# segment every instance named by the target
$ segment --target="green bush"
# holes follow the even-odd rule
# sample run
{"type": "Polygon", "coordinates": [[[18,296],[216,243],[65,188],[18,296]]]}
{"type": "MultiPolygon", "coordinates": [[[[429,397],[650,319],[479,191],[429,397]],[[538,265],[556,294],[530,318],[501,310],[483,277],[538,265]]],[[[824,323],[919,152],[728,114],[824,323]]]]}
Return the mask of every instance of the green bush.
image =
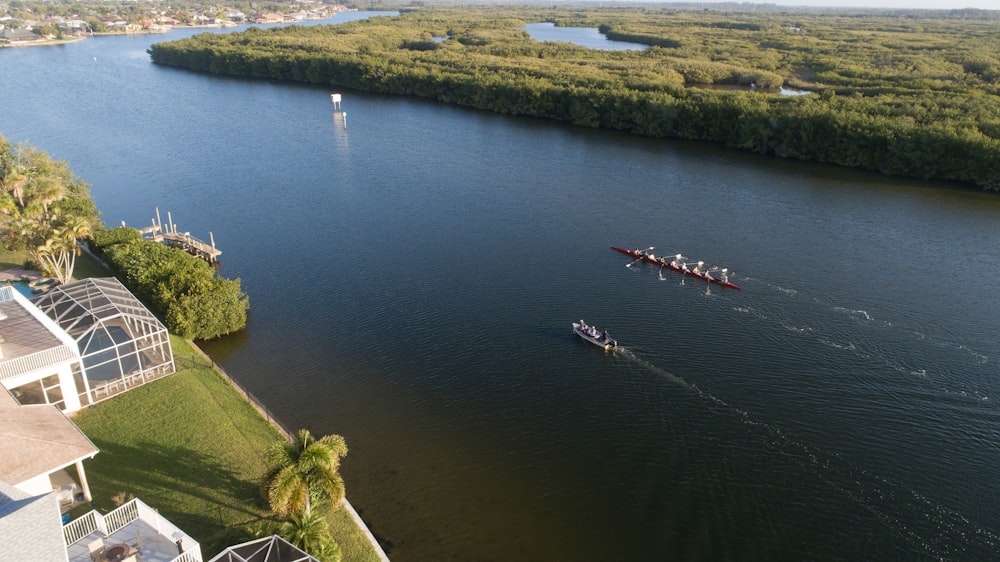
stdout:
{"type": "Polygon", "coordinates": [[[240,290],[240,279],[219,278],[212,267],[205,262],[180,250],[151,241],[134,239],[104,247],[104,255],[110,266],[127,286],[150,306],[164,322],[171,333],[190,339],[210,339],[242,329],[246,324],[248,304],[247,296],[240,290]]]}
{"type": "Polygon", "coordinates": [[[101,229],[97,230],[91,235],[89,245],[90,249],[98,255],[104,255],[104,251],[107,247],[118,244],[141,240],[141,233],[136,229],[122,226],[110,229],[101,229]]]}

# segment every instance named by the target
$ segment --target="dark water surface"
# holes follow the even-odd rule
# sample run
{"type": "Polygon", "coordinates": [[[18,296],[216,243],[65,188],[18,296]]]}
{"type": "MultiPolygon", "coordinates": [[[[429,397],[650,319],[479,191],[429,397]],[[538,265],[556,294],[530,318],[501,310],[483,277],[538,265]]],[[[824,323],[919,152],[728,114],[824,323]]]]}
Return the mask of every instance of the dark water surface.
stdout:
{"type": "Polygon", "coordinates": [[[145,51],[151,43],[191,33],[176,31],[165,35],[97,38],[61,47],[0,50],[0,133],[68,161],[89,183],[107,224],[148,225],[155,208],[195,235],[214,233],[228,276],[239,276],[252,302],[247,331],[204,346],[289,427],[345,435],[351,450],[343,465],[349,497],[398,560],[981,560],[994,558],[1000,547],[1000,342],[1000,197],[842,169],[769,159],[704,145],[653,140],[468,110],[426,101],[342,91],[347,119],[332,113],[330,89],[204,76],[151,65],[145,51]],[[732,268],[743,291],[716,289],[636,265],[607,248],[613,244],[683,254],[732,268]],[[569,324],[580,317],[609,329],[626,349],[607,355],[573,337],[569,324]]]}

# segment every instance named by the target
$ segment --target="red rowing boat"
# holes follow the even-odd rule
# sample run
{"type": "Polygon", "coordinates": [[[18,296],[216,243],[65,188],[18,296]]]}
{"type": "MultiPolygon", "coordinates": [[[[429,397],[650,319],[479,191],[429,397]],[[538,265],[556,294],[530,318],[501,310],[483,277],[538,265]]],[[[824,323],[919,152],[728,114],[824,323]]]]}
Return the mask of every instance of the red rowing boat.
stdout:
{"type": "Polygon", "coordinates": [[[675,265],[663,257],[657,257],[642,250],[629,250],[611,245],[611,249],[630,256],[634,259],[662,267],[718,285],[735,289],[740,290],[740,287],[724,279],[717,279],[709,274],[697,273],[688,268],[675,265]]]}

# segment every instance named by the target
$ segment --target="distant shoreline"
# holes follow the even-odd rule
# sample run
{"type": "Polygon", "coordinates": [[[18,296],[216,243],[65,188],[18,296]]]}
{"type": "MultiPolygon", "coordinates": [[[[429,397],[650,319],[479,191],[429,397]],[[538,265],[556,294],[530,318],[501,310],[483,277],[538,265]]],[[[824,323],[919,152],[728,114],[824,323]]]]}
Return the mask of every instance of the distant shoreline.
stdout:
{"type": "Polygon", "coordinates": [[[0,44],[0,48],[30,47],[31,46],[49,46],[72,43],[85,39],[85,37],[79,36],[75,37],[58,39],[46,39],[31,41],[22,41],[10,43],[10,42],[0,44]]]}

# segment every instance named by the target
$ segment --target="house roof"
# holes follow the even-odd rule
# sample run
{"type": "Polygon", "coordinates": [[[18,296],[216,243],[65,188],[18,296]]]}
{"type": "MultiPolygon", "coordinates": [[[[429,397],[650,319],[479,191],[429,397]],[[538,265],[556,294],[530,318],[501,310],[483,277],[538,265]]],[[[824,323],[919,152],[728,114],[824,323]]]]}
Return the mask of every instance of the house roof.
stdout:
{"type": "Polygon", "coordinates": [[[53,561],[68,560],[64,542],[58,501],[53,493],[32,497],[0,480],[0,537],[3,537],[3,555],[6,560],[40,560],[53,561]]]}
{"type": "Polygon", "coordinates": [[[11,378],[44,365],[50,365],[79,358],[75,343],[44,315],[17,293],[12,286],[0,286],[0,379],[11,378]]]}
{"type": "Polygon", "coordinates": [[[57,407],[50,405],[19,405],[7,391],[0,389],[0,481],[7,482],[17,485],[39,475],[48,474],[87,458],[92,458],[99,450],[57,407]]]}
{"type": "Polygon", "coordinates": [[[31,302],[55,321],[74,338],[92,329],[94,325],[124,316],[129,317],[132,322],[146,324],[148,331],[166,331],[165,326],[130,292],[115,278],[88,278],[55,287],[41,294],[31,298],[31,302]]]}
{"type": "Polygon", "coordinates": [[[33,31],[22,29],[10,29],[8,28],[0,31],[0,38],[7,39],[12,41],[41,39],[41,35],[33,31]]]}

